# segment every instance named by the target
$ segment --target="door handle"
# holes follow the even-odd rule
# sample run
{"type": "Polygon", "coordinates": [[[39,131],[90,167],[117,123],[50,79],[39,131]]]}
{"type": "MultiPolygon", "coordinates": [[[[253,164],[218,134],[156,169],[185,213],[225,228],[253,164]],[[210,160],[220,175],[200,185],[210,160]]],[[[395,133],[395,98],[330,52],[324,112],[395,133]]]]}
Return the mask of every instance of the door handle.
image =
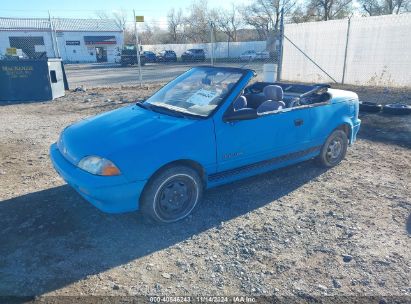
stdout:
{"type": "Polygon", "coordinates": [[[299,126],[303,125],[304,121],[303,119],[295,119],[294,121],[294,125],[298,127],[299,126]]]}

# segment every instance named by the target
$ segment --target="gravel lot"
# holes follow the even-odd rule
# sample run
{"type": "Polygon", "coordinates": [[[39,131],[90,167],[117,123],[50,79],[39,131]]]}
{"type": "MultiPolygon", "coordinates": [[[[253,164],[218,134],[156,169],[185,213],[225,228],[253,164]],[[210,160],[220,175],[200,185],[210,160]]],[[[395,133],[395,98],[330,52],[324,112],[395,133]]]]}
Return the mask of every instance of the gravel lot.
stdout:
{"type": "MultiPolygon", "coordinates": [[[[363,123],[358,142],[350,148],[346,160],[339,166],[327,171],[319,168],[311,161],[241,181],[206,192],[205,198],[197,212],[183,222],[165,226],[151,226],[143,223],[139,214],[109,215],[100,212],[75,193],[53,170],[48,157],[48,148],[65,126],[82,118],[122,106],[149,95],[157,86],[153,85],[142,89],[135,87],[89,89],[85,92],[72,92],[52,102],[0,105],[0,295],[82,296],[87,295],[263,295],[289,296],[306,301],[320,300],[324,296],[376,296],[376,303],[391,303],[393,296],[402,296],[401,303],[411,302],[411,196],[411,116],[366,115],[362,117],[363,123]]],[[[383,90],[368,88],[352,88],[358,91],[362,100],[390,102],[399,101],[410,103],[411,90],[383,90]]]]}

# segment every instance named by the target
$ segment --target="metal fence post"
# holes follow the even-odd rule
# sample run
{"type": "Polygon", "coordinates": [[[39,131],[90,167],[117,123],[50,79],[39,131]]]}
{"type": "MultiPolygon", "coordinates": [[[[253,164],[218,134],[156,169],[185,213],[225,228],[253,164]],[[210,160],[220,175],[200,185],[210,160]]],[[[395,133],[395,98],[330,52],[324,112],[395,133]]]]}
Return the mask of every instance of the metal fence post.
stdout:
{"type": "Polygon", "coordinates": [[[284,7],[281,8],[280,28],[280,41],[279,45],[278,58],[277,65],[278,63],[277,74],[277,81],[280,81],[282,76],[282,72],[283,56],[283,52],[284,32],[284,7]]]}
{"type": "Polygon", "coordinates": [[[210,25],[210,39],[211,55],[210,53],[211,57],[211,64],[213,67],[214,63],[214,36],[213,32],[214,33],[213,23],[211,20],[210,25]]]}
{"type": "Polygon", "coordinates": [[[135,39],[136,48],[137,54],[136,52],[138,65],[139,73],[139,77],[140,87],[142,87],[142,73],[141,68],[140,51],[139,42],[138,38],[137,23],[135,11],[133,8],[134,23],[135,39]]]}
{"type": "Polygon", "coordinates": [[[347,28],[346,41],[345,46],[344,61],[343,66],[342,79],[341,84],[344,84],[345,81],[346,67],[347,56],[348,48],[349,39],[350,31],[351,17],[349,17],[348,20],[347,28]]]}

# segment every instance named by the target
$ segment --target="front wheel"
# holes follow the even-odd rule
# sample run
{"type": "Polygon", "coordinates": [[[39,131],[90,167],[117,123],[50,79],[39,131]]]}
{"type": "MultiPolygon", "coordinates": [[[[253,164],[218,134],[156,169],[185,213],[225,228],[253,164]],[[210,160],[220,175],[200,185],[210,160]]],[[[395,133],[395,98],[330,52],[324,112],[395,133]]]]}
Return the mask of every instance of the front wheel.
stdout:
{"type": "Polygon", "coordinates": [[[144,215],[155,222],[162,223],[170,223],[178,221],[188,216],[194,209],[201,199],[203,187],[201,179],[198,173],[194,170],[185,166],[174,166],[163,170],[154,177],[149,183],[143,193],[141,199],[141,210],[144,215]]]}
{"type": "Polygon", "coordinates": [[[328,168],[333,167],[339,164],[345,157],[347,150],[348,145],[348,141],[347,134],[342,130],[336,130],[331,133],[322,147],[320,154],[318,158],[321,165],[328,168]]]}

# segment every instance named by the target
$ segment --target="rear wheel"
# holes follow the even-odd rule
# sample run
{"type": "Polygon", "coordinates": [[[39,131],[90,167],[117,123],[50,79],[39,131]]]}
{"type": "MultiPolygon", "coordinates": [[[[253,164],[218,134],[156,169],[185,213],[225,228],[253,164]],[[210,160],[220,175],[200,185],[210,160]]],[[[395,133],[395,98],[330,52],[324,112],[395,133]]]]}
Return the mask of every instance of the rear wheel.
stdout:
{"type": "Polygon", "coordinates": [[[336,130],[331,133],[322,147],[319,157],[318,157],[321,165],[328,168],[338,165],[345,157],[347,151],[348,145],[348,141],[347,134],[342,130],[336,130]]]}
{"type": "Polygon", "coordinates": [[[178,221],[188,216],[194,210],[201,198],[203,188],[201,178],[195,170],[185,166],[174,166],[163,170],[154,177],[149,183],[144,191],[141,200],[141,210],[144,215],[155,222],[162,223],[170,223],[178,221]]]}

